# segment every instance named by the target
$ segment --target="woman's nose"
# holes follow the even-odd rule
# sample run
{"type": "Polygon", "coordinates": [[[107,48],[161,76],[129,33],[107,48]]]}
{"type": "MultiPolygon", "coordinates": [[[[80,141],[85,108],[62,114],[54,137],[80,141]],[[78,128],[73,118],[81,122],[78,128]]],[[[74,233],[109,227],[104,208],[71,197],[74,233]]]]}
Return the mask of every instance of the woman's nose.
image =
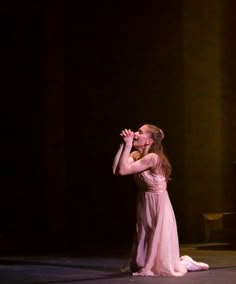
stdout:
{"type": "Polygon", "coordinates": [[[138,137],[138,132],[135,132],[134,134],[134,138],[137,139],[138,137]]]}

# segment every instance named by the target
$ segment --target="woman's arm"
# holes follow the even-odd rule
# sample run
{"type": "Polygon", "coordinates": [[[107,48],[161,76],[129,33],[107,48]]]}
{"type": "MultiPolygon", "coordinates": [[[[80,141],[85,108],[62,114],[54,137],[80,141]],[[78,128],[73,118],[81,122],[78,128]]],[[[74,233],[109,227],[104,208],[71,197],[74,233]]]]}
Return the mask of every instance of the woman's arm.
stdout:
{"type": "MultiPolygon", "coordinates": [[[[113,161],[112,170],[112,171],[114,175],[118,175],[119,173],[119,169],[120,159],[122,152],[124,148],[124,143],[121,143],[119,146],[118,150],[113,161]]],[[[135,151],[131,153],[128,158],[128,163],[130,163],[134,162],[133,154],[137,151],[135,151]]]]}
{"type": "Polygon", "coordinates": [[[134,163],[129,163],[127,158],[127,154],[129,151],[129,147],[125,147],[124,151],[122,153],[119,164],[119,169],[117,173],[117,174],[122,175],[128,175],[137,173],[142,172],[148,169],[152,169],[156,167],[157,159],[157,155],[154,153],[150,153],[146,155],[138,160],[133,162],[134,163]]]}
{"type": "Polygon", "coordinates": [[[112,170],[113,174],[116,175],[118,174],[117,169],[119,163],[120,157],[124,147],[124,143],[121,143],[119,146],[118,150],[113,161],[112,170]]]}

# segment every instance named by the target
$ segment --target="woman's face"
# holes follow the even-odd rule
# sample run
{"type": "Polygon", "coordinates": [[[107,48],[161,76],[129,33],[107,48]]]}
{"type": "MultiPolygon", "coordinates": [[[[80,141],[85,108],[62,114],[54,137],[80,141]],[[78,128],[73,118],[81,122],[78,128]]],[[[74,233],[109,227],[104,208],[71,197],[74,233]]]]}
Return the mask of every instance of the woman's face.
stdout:
{"type": "Polygon", "coordinates": [[[151,140],[151,134],[147,126],[146,125],[142,125],[144,126],[140,127],[138,131],[134,133],[133,146],[136,148],[142,148],[148,145],[150,145],[151,140]]]}

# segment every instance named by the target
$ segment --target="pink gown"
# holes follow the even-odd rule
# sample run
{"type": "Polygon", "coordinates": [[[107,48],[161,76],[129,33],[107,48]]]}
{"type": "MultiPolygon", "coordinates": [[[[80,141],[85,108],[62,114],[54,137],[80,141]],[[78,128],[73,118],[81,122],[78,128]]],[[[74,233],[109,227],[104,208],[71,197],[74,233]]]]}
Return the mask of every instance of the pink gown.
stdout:
{"type": "Polygon", "coordinates": [[[149,169],[143,172],[135,175],[135,180],[139,188],[139,192],[137,202],[137,212],[136,235],[132,248],[131,255],[129,262],[129,269],[133,272],[133,275],[151,276],[181,276],[187,273],[187,268],[180,262],[179,242],[178,238],[176,221],[171,202],[167,190],[166,178],[160,174],[154,174],[149,169]]]}

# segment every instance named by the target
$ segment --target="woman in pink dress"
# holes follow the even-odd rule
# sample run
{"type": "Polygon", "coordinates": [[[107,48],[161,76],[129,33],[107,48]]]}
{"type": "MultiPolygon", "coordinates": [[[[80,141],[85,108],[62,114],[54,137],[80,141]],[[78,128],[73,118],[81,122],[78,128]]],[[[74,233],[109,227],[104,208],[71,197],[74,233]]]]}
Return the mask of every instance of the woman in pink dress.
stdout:
{"type": "Polygon", "coordinates": [[[163,150],[162,141],[164,137],[163,131],[155,125],[149,124],[144,124],[136,133],[128,129],[124,129],[121,133],[122,141],[113,161],[113,174],[118,175],[133,175],[139,190],[137,201],[136,226],[136,234],[133,243],[130,258],[127,265],[121,270],[125,272],[131,271],[134,276],[182,276],[189,271],[207,270],[210,267],[204,263],[195,261],[189,256],[179,256],[179,242],[175,217],[167,189],[167,183],[170,179],[172,167],[169,161],[163,150]],[[133,147],[136,150],[132,151],[133,147]]]}

